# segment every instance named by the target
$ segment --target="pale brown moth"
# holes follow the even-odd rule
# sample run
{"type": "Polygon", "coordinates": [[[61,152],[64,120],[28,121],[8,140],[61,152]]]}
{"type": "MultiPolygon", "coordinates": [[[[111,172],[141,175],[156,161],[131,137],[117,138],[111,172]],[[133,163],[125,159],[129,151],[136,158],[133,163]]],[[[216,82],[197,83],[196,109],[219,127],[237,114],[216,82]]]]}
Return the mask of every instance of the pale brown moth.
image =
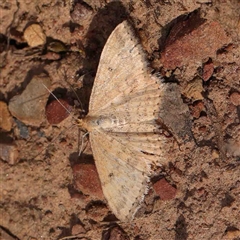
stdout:
{"type": "Polygon", "coordinates": [[[103,192],[113,213],[122,221],[131,220],[139,208],[148,190],[148,184],[152,166],[163,164],[166,160],[165,154],[166,138],[158,133],[159,126],[156,122],[158,116],[161,103],[165,90],[165,85],[158,77],[151,75],[144,51],[130,24],[126,20],[116,27],[108,39],[102,52],[94,84],[91,95],[88,115],[84,118],[78,121],[79,127],[86,130],[89,134],[90,142],[99,176],[101,181],[103,192]]]}

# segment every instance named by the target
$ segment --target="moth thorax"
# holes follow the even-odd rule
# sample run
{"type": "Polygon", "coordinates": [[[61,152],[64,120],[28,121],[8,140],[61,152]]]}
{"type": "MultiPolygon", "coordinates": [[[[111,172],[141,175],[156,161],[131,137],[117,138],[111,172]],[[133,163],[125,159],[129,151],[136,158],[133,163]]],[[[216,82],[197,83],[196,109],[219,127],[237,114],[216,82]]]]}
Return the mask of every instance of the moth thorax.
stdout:
{"type": "Polygon", "coordinates": [[[112,128],[116,122],[116,118],[112,116],[103,116],[101,115],[97,117],[94,122],[96,125],[96,127],[99,127],[103,129],[112,128]]]}

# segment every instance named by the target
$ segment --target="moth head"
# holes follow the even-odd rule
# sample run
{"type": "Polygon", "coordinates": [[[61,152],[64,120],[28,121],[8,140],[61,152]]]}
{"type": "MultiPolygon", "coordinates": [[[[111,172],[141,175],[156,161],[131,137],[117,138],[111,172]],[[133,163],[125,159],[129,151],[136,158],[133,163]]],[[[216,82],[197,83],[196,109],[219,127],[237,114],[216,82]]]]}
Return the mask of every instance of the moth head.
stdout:
{"type": "Polygon", "coordinates": [[[88,125],[84,118],[80,119],[82,118],[76,120],[76,124],[83,132],[87,132],[89,127],[88,126],[88,125]]]}

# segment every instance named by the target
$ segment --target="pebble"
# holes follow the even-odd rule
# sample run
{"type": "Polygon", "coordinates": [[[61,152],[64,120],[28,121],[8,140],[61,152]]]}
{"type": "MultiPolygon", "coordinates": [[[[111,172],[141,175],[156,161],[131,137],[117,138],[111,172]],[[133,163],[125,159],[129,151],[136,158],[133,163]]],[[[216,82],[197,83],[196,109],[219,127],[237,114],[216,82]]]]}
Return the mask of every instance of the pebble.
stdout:
{"type": "Polygon", "coordinates": [[[206,63],[203,67],[203,76],[202,76],[204,81],[208,81],[212,75],[214,71],[214,64],[211,62],[206,63]]]}
{"type": "Polygon", "coordinates": [[[164,179],[161,179],[155,183],[153,185],[153,189],[154,189],[156,194],[159,195],[161,200],[169,200],[174,199],[176,195],[177,189],[171,185],[163,178],[164,179]]]}
{"type": "Polygon", "coordinates": [[[0,158],[4,161],[8,162],[11,165],[13,165],[17,163],[18,161],[18,151],[16,146],[12,144],[6,144],[0,143],[0,158]]]}
{"type": "Polygon", "coordinates": [[[203,86],[202,85],[202,79],[200,77],[196,77],[194,80],[190,81],[186,87],[183,91],[183,94],[188,98],[194,100],[192,101],[202,100],[204,99],[202,93],[204,90],[203,86]]]}
{"type": "Polygon", "coordinates": [[[104,199],[104,196],[102,191],[101,184],[97,171],[97,170],[94,164],[77,164],[73,166],[73,170],[74,184],[75,188],[80,191],[84,193],[82,194],[93,196],[97,198],[98,199],[104,199]]]}
{"type": "Polygon", "coordinates": [[[15,120],[18,130],[19,130],[19,134],[21,138],[26,139],[30,136],[29,135],[28,127],[20,121],[16,119],[16,122],[15,120]]]}
{"type": "Polygon", "coordinates": [[[200,62],[204,59],[215,56],[218,49],[219,49],[226,44],[230,43],[231,39],[227,35],[221,26],[218,22],[206,22],[200,25],[196,28],[192,30],[192,21],[184,21],[177,24],[182,24],[181,31],[179,31],[178,26],[175,26],[167,39],[165,48],[161,54],[161,60],[165,68],[170,69],[174,69],[178,67],[181,67],[193,61],[196,62],[200,62]],[[180,32],[181,36],[175,36],[180,32]],[[172,32],[175,31],[175,33],[172,32]]]}
{"type": "Polygon", "coordinates": [[[40,45],[44,45],[46,42],[46,36],[43,31],[40,25],[38,24],[31,24],[25,29],[24,33],[24,37],[30,47],[35,47],[40,45]]]}
{"type": "Polygon", "coordinates": [[[54,100],[47,105],[46,108],[46,117],[49,123],[52,124],[57,124],[59,123],[69,116],[71,111],[72,111],[72,107],[67,100],[63,99],[58,99],[58,101],[56,100],[54,100]]]}
{"type": "Polygon", "coordinates": [[[177,139],[178,142],[184,142],[184,146],[185,145],[187,141],[191,141],[192,137],[191,125],[190,118],[189,108],[187,106],[183,101],[180,90],[179,86],[176,85],[178,84],[170,84],[165,89],[164,97],[164,101],[162,102],[162,106],[159,106],[160,112],[159,117],[163,120],[159,120],[161,125],[161,121],[165,124],[168,129],[171,129],[177,139]]]}
{"type": "Polygon", "coordinates": [[[4,102],[0,101],[0,128],[4,131],[9,132],[12,128],[13,121],[8,109],[7,104],[4,102]]]}
{"type": "Polygon", "coordinates": [[[13,97],[10,101],[9,105],[9,109],[12,115],[25,124],[35,126],[39,126],[45,119],[45,112],[44,114],[46,104],[49,94],[43,85],[43,83],[46,87],[50,88],[51,84],[50,78],[48,76],[41,74],[43,75],[35,75],[22,93],[22,94],[13,97]]]}

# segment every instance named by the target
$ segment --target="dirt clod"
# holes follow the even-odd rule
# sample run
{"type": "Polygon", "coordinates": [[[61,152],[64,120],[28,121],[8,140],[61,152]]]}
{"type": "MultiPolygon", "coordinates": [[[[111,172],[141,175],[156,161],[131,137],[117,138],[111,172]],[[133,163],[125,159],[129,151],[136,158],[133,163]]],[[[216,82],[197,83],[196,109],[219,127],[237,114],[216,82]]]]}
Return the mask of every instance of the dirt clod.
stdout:
{"type": "Polygon", "coordinates": [[[45,118],[44,114],[44,110],[48,96],[48,92],[45,87],[50,88],[51,81],[50,80],[48,76],[44,75],[40,76],[34,76],[31,80],[31,82],[30,82],[22,93],[22,94],[15,96],[11,99],[9,105],[9,109],[12,115],[24,123],[35,126],[39,126],[43,121],[45,118]]]}
{"type": "Polygon", "coordinates": [[[0,129],[2,129],[4,131],[10,131],[12,127],[13,121],[8,109],[7,104],[4,102],[0,101],[0,129]]]}
{"type": "Polygon", "coordinates": [[[153,188],[158,196],[159,196],[161,200],[169,200],[173,199],[176,195],[177,189],[168,183],[165,179],[162,179],[153,184],[153,188]]]}

